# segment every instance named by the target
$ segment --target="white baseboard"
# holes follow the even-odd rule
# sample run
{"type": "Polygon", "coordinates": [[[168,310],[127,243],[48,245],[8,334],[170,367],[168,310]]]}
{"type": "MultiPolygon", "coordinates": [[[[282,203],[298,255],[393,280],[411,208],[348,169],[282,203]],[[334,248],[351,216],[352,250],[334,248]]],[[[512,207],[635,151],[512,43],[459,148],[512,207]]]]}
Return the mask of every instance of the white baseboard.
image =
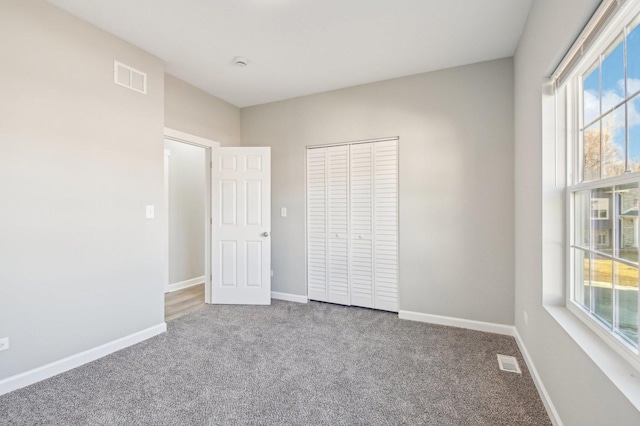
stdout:
{"type": "Polygon", "coordinates": [[[514,337],[531,375],[540,396],[552,423],[555,426],[564,426],[557,411],[539,375],[524,343],[516,328],[514,326],[514,337]]]}
{"type": "Polygon", "coordinates": [[[455,327],[468,329],[498,334],[513,336],[515,328],[513,326],[501,324],[478,321],[437,315],[400,310],[398,314],[399,318],[402,319],[428,323],[455,327]]]}
{"type": "Polygon", "coordinates": [[[201,276],[180,282],[168,285],[165,290],[165,293],[173,292],[179,290],[196,285],[201,284],[205,282],[205,277],[201,276]]]}
{"type": "Polygon", "coordinates": [[[0,395],[19,389],[62,373],[105,356],[112,353],[138,343],[165,332],[167,327],[165,322],[102,345],[34,369],[26,372],[22,373],[0,380],[0,395]]]}
{"type": "Polygon", "coordinates": [[[296,295],[287,293],[275,292],[271,291],[271,298],[274,299],[287,301],[301,303],[308,303],[308,299],[307,296],[296,295]]]}

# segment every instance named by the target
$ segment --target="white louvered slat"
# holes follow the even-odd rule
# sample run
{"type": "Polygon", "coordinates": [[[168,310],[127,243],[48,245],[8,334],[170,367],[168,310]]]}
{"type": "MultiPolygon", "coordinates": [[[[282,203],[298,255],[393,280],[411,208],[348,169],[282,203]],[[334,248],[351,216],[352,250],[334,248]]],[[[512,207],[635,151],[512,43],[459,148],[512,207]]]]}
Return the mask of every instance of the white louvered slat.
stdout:
{"type": "Polygon", "coordinates": [[[328,220],[328,240],[329,244],[328,253],[328,302],[350,305],[349,264],[349,157],[349,145],[327,147],[328,172],[327,176],[328,180],[327,188],[328,192],[327,204],[328,220]]]}
{"type": "Polygon", "coordinates": [[[374,273],[375,279],[374,308],[397,312],[398,308],[398,158],[397,140],[393,141],[375,142],[373,146],[373,158],[374,176],[373,180],[374,228],[373,244],[374,248],[374,273]]]}
{"type": "Polygon", "coordinates": [[[307,272],[308,294],[309,299],[323,301],[328,301],[327,272],[327,168],[327,148],[322,148],[307,150],[307,272]]]}
{"type": "Polygon", "coordinates": [[[350,195],[351,207],[350,211],[351,221],[351,245],[352,249],[350,258],[351,280],[351,305],[374,308],[373,244],[372,240],[373,220],[373,143],[350,145],[350,195]]]}

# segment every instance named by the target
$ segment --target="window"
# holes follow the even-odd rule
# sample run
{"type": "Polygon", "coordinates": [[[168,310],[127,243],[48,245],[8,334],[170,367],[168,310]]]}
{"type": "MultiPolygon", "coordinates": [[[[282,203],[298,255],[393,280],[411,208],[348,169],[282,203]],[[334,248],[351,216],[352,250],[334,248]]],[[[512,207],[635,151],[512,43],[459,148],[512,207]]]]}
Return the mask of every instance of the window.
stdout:
{"type": "Polygon", "coordinates": [[[562,97],[566,107],[568,152],[569,248],[569,282],[567,306],[599,333],[617,350],[633,361],[636,368],[640,368],[638,301],[639,265],[638,244],[638,200],[640,196],[640,41],[640,16],[630,19],[640,11],[640,1],[635,1],[633,14],[620,13],[583,55],[565,82],[556,88],[556,97],[562,97]]]}
{"type": "Polygon", "coordinates": [[[609,200],[606,198],[596,198],[591,200],[591,218],[597,220],[604,220],[609,218],[608,211],[609,213],[609,200]]]}

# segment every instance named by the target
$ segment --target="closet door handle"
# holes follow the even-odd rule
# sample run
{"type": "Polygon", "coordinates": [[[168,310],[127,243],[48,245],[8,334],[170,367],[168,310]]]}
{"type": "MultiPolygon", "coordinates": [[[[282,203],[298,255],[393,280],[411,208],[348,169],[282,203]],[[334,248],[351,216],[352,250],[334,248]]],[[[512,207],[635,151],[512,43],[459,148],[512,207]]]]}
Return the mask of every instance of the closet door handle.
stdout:
{"type": "Polygon", "coordinates": [[[267,237],[269,236],[269,232],[267,231],[264,232],[260,235],[263,237],[267,237]]]}

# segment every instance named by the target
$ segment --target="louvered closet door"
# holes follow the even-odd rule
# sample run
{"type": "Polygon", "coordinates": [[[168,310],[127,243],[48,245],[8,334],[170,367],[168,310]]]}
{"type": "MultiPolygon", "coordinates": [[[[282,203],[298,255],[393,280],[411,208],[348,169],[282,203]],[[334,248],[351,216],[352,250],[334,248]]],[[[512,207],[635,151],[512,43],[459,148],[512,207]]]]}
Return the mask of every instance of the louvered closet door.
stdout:
{"type": "Polygon", "coordinates": [[[321,301],[328,301],[327,270],[327,232],[328,228],[327,213],[327,187],[328,181],[327,177],[328,167],[327,155],[328,148],[307,149],[307,272],[308,294],[309,299],[321,301]]]}
{"type": "Polygon", "coordinates": [[[398,149],[397,140],[393,141],[375,142],[373,148],[374,184],[374,273],[375,280],[374,287],[374,308],[397,312],[398,308],[398,149]]]}
{"type": "Polygon", "coordinates": [[[328,209],[328,302],[350,305],[349,282],[349,203],[349,145],[328,147],[328,197],[327,201],[328,209]]]}
{"type": "Polygon", "coordinates": [[[351,305],[374,308],[373,247],[373,148],[374,144],[370,143],[350,145],[350,185],[351,247],[350,267],[351,281],[351,305]]]}

